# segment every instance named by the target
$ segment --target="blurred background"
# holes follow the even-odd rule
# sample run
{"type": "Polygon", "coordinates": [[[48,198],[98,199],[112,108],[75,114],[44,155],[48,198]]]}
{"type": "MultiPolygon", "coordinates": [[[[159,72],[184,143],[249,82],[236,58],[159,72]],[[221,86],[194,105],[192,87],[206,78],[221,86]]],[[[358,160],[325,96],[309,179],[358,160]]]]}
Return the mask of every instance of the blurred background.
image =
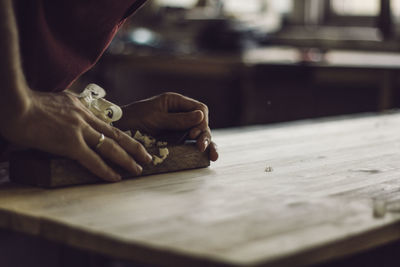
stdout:
{"type": "Polygon", "coordinates": [[[212,128],[219,128],[278,122],[364,112],[381,112],[399,107],[400,63],[400,0],[173,0],[149,0],[147,4],[127,21],[102,58],[94,68],[83,76],[75,85],[82,88],[89,82],[96,82],[107,90],[109,99],[119,104],[125,104],[168,91],[173,91],[198,99],[210,107],[210,123],[212,128]]]}

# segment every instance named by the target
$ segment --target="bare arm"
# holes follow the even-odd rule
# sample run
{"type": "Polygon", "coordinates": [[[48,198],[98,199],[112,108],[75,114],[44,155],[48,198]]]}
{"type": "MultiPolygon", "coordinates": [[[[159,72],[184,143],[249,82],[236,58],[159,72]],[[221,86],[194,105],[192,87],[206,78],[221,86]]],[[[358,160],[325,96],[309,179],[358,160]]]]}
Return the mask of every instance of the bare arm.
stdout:
{"type": "MultiPolygon", "coordinates": [[[[27,86],[22,69],[19,51],[19,45],[16,21],[14,14],[12,0],[0,0],[0,31],[2,38],[0,38],[0,58],[3,58],[0,62],[0,78],[1,84],[0,88],[1,92],[0,103],[0,120],[1,124],[6,123],[10,118],[8,116],[12,114],[16,116],[26,111],[29,105],[29,100],[27,86]]],[[[3,133],[3,127],[1,127],[1,133],[3,133]]]]}

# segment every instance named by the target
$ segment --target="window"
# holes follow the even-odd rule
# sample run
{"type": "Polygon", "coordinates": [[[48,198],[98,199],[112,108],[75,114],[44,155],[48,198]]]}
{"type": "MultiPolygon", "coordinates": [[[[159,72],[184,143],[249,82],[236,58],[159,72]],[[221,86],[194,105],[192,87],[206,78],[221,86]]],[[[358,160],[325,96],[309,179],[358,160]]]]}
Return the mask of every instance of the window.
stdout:
{"type": "Polygon", "coordinates": [[[376,0],[350,0],[352,1],[346,0],[331,0],[331,8],[332,12],[340,16],[376,16],[379,14],[380,6],[380,1],[376,0]]]}
{"type": "Polygon", "coordinates": [[[372,36],[365,39],[371,40],[375,40],[377,35],[383,36],[384,39],[392,39],[400,37],[400,0],[157,0],[160,5],[178,6],[188,8],[194,7],[197,3],[208,3],[211,9],[215,6],[223,7],[224,14],[231,15],[238,18],[248,18],[257,15],[261,19],[268,16],[278,18],[284,21],[287,27],[294,26],[323,26],[334,27],[338,30],[354,27],[364,31],[369,30],[372,36]],[[391,7],[389,10],[389,3],[391,7]]]}
{"type": "Polygon", "coordinates": [[[391,0],[391,6],[392,14],[397,22],[400,22],[400,0],[391,0]]]}
{"type": "Polygon", "coordinates": [[[264,9],[264,5],[263,7],[265,1],[257,1],[259,0],[253,1],[248,0],[244,1],[226,0],[224,2],[224,10],[226,13],[233,14],[239,14],[248,13],[246,14],[253,13],[259,13],[264,9]]]}
{"type": "Polygon", "coordinates": [[[281,14],[285,14],[289,13],[292,9],[292,0],[245,0],[247,1],[239,0],[224,0],[224,8],[227,13],[239,14],[242,13],[259,13],[264,11],[268,11],[272,10],[276,12],[281,14]]]}
{"type": "Polygon", "coordinates": [[[198,0],[157,0],[157,2],[161,5],[175,7],[180,7],[189,8],[195,5],[197,1],[198,0]]]}
{"type": "Polygon", "coordinates": [[[392,39],[399,35],[400,23],[400,0],[325,0],[330,2],[330,6],[328,16],[328,24],[331,24],[343,26],[358,26],[374,28],[378,28],[385,39],[392,39]]]}
{"type": "MultiPolygon", "coordinates": [[[[257,13],[261,12],[266,9],[272,9],[277,12],[281,14],[286,14],[291,12],[293,3],[293,0],[220,0],[223,3],[225,12],[232,14],[257,13]]],[[[194,6],[199,0],[156,0],[161,5],[166,6],[179,7],[190,8],[194,6]]],[[[217,0],[209,0],[209,4],[210,3],[219,1],[217,0]]]]}
{"type": "MultiPolygon", "coordinates": [[[[334,13],[341,16],[378,16],[380,9],[380,0],[350,0],[352,1],[346,0],[331,0],[331,8],[334,13]]],[[[396,20],[400,20],[400,0],[390,0],[392,14],[396,20]]]]}

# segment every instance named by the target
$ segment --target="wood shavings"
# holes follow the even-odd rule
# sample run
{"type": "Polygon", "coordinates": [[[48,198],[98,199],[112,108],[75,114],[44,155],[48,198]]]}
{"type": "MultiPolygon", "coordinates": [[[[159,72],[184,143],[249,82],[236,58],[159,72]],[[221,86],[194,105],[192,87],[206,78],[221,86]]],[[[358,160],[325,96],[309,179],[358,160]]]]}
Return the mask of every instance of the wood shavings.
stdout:
{"type": "Polygon", "coordinates": [[[153,165],[155,165],[155,166],[162,163],[163,161],[164,160],[155,155],[153,155],[153,165]]]}
{"type": "Polygon", "coordinates": [[[125,131],[124,132],[124,133],[131,137],[133,137],[132,134],[133,133],[129,130],[125,131]]]}
{"type": "Polygon", "coordinates": [[[136,140],[140,142],[148,149],[148,148],[157,147],[159,152],[158,155],[154,154],[152,155],[153,159],[153,165],[155,166],[160,164],[164,162],[167,158],[169,154],[169,151],[167,147],[168,143],[162,141],[158,141],[154,138],[150,136],[140,133],[140,131],[136,131],[134,136],[132,137],[136,140]]]}
{"type": "Polygon", "coordinates": [[[373,217],[376,218],[383,218],[386,214],[387,209],[386,206],[386,201],[381,199],[373,199],[373,217]]]}
{"type": "Polygon", "coordinates": [[[168,157],[169,153],[169,152],[168,148],[159,148],[159,156],[161,157],[159,157],[155,155],[153,155],[153,164],[156,165],[160,164],[168,157]]]}
{"type": "Polygon", "coordinates": [[[265,169],[265,172],[268,173],[273,172],[273,168],[271,166],[267,166],[265,169]]]}
{"type": "Polygon", "coordinates": [[[150,136],[141,134],[140,131],[136,131],[136,132],[133,138],[141,142],[145,147],[146,148],[152,147],[156,143],[156,139],[150,136]]]}
{"type": "Polygon", "coordinates": [[[168,148],[159,148],[159,154],[162,158],[166,158],[169,154],[169,152],[168,148]]]}
{"type": "Polygon", "coordinates": [[[163,147],[167,146],[168,143],[166,142],[158,141],[157,144],[158,147],[163,147]]]}

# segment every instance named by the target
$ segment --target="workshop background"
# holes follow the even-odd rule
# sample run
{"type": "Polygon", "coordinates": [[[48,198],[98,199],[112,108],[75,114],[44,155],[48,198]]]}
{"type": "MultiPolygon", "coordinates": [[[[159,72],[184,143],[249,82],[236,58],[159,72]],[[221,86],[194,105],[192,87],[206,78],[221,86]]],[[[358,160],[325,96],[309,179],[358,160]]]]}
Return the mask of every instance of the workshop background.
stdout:
{"type": "Polygon", "coordinates": [[[210,109],[210,123],[212,128],[220,128],[269,123],[364,112],[382,112],[399,107],[400,33],[400,0],[195,0],[150,0],[146,5],[128,20],[96,67],[82,77],[73,87],[83,88],[87,83],[96,82],[107,90],[109,99],[119,104],[125,104],[168,91],[178,92],[206,103],[210,109]]]}

